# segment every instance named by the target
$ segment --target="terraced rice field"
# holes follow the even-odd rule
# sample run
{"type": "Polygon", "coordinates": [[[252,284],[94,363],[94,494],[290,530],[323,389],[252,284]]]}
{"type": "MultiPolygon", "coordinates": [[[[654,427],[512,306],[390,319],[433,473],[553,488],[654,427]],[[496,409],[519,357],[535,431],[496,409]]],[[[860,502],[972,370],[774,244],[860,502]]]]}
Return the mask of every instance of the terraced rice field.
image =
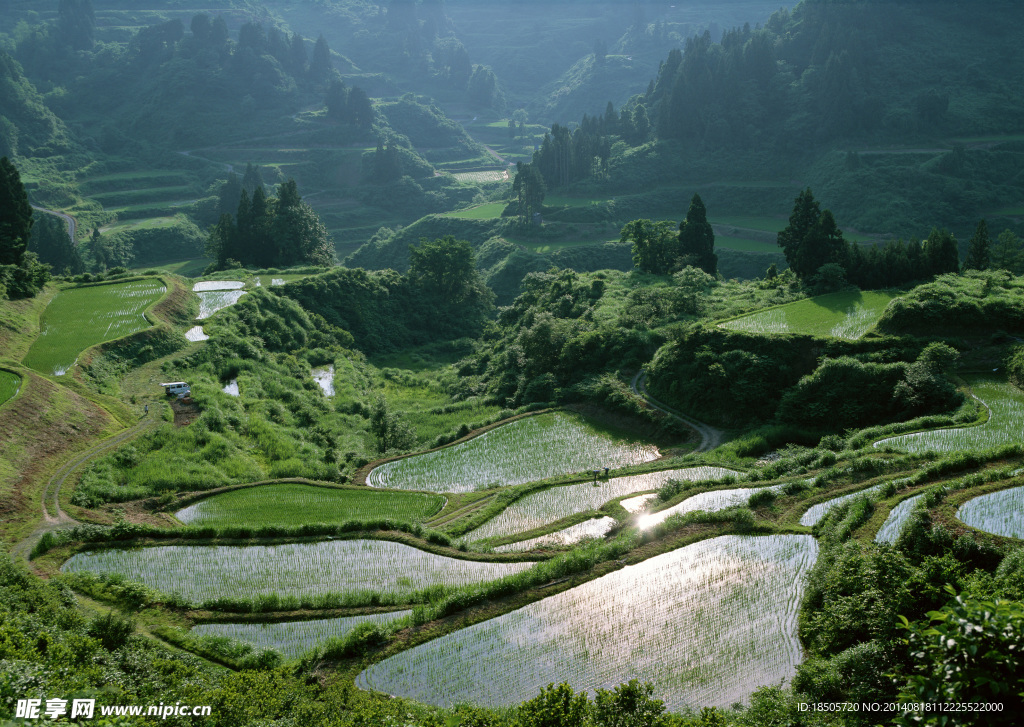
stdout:
{"type": "Polygon", "coordinates": [[[606,467],[614,468],[651,461],[659,456],[657,447],[613,436],[596,428],[578,415],[562,412],[553,412],[524,418],[498,427],[468,441],[451,447],[386,463],[374,468],[366,481],[372,487],[451,492],[468,492],[487,487],[520,484],[559,475],[606,467]]]}
{"type": "Polygon", "coordinates": [[[637,513],[649,508],[658,497],[656,493],[650,493],[626,499],[620,501],[620,506],[630,513],[637,513]]]}
{"type": "Polygon", "coordinates": [[[506,205],[505,203],[489,203],[470,208],[449,213],[444,216],[462,219],[469,219],[480,220],[495,219],[499,218],[506,205]]]}
{"type": "Polygon", "coordinates": [[[209,336],[205,334],[202,326],[195,326],[188,330],[185,335],[188,340],[194,342],[199,342],[209,340],[209,336]]]}
{"type": "Polygon", "coordinates": [[[700,493],[686,499],[674,506],[642,516],[638,521],[638,527],[646,529],[665,521],[668,517],[700,510],[707,512],[713,512],[736,506],[745,505],[751,496],[760,489],[780,490],[783,485],[778,485],[767,488],[744,488],[717,490],[700,493]]]}
{"type": "Polygon", "coordinates": [[[494,548],[495,552],[515,552],[527,550],[541,546],[567,546],[577,543],[586,538],[603,538],[616,523],[616,519],[609,517],[603,517],[589,520],[549,534],[494,548]]]}
{"type": "Polygon", "coordinates": [[[991,416],[987,422],[978,426],[936,430],[904,435],[881,440],[875,443],[874,447],[891,447],[910,453],[919,453],[929,451],[947,452],[985,449],[1019,442],[1024,428],[1024,393],[1007,382],[991,379],[977,379],[972,384],[973,394],[990,408],[991,416]]]}
{"type": "Polygon", "coordinates": [[[30,348],[24,360],[25,365],[38,371],[59,376],[65,374],[74,364],[81,352],[93,345],[123,337],[150,327],[150,323],[143,314],[146,309],[161,299],[167,289],[161,280],[152,279],[123,283],[60,290],[42,314],[41,332],[30,348]]]}
{"type": "Polygon", "coordinates": [[[19,376],[11,372],[0,370],[0,405],[2,405],[7,401],[14,398],[20,388],[21,380],[19,376]]]}
{"type": "Polygon", "coordinates": [[[855,340],[861,337],[874,327],[890,301],[897,296],[884,292],[866,292],[857,291],[835,293],[799,301],[768,310],[757,312],[719,324],[726,329],[763,334],[792,333],[855,340]]]}
{"type": "Polygon", "coordinates": [[[897,504],[891,511],[876,535],[875,542],[880,543],[895,544],[903,528],[909,519],[914,508],[926,493],[922,493],[906,499],[897,504]]]}
{"type": "Polygon", "coordinates": [[[614,478],[604,481],[598,480],[598,487],[589,482],[553,487],[530,494],[514,502],[498,515],[467,535],[467,541],[491,537],[507,536],[537,528],[573,514],[595,510],[608,501],[634,492],[657,489],[671,480],[694,480],[717,479],[739,473],[727,469],[715,467],[696,467],[614,478]]]}
{"type": "Polygon", "coordinates": [[[254,527],[299,525],[316,522],[333,523],[355,520],[387,519],[415,522],[424,520],[439,512],[446,502],[443,496],[418,493],[340,489],[288,483],[268,485],[233,490],[204,499],[174,514],[180,521],[189,525],[254,527]]]}
{"type": "Polygon", "coordinates": [[[459,172],[453,173],[454,178],[461,182],[475,184],[483,184],[504,181],[508,181],[510,177],[507,170],[491,170],[471,172],[459,172]]]}
{"type": "Polygon", "coordinates": [[[1007,537],[1024,538],[1024,487],[1017,487],[980,496],[965,503],[958,510],[957,517],[966,524],[979,530],[1007,537]]]}
{"type": "Polygon", "coordinates": [[[244,287],[244,283],[237,281],[205,281],[194,284],[193,289],[200,301],[200,310],[196,320],[203,320],[210,317],[215,313],[237,302],[246,292],[240,289],[244,287]]]}
{"type": "Polygon", "coordinates": [[[633,678],[654,683],[654,696],[665,701],[669,710],[710,705],[725,706],[747,699],[758,686],[775,684],[792,677],[803,653],[797,634],[797,618],[805,576],[817,556],[817,542],[804,534],[758,537],[727,536],[711,539],[647,560],[504,615],[438,638],[375,664],[357,677],[358,686],[437,705],[471,702],[494,706],[509,705],[534,697],[546,684],[567,681],[576,691],[610,687],[633,678]]]}
{"type": "Polygon", "coordinates": [[[326,397],[334,397],[334,365],[320,367],[313,368],[311,372],[312,377],[320,387],[326,397]]]}
{"type": "Polygon", "coordinates": [[[365,623],[384,623],[409,615],[411,610],[338,618],[276,623],[239,623],[201,624],[194,627],[192,633],[201,636],[225,637],[251,644],[259,650],[273,649],[290,658],[295,658],[333,638],[342,637],[358,625],[365,623]]]}
{"type": "Polygon", "coordinates": [[[845,495],[814,505],[806,511],[799,521],[801,525],[811,527],[818,523],[825,515],[829,510],[836,506],[860,496],[873,494],[880,489],[882,485],[880,484],[856,492],[845,495]]]}
{"type": "Polygon", "coordinates": [[[69,572],[120,573],[130,580],[139,581],[166,594],[179,593],[194,604],[221,597],[248,598],[271,595],[307,597],[328,593],[373,592],[403,597],[419,589],[440,584],[454,586],[496,579],[530,568],[533,563],[492,563],[463,560],[432,554],[400,543],[370,540],[336,540],[311,543],[229,546],[171,545],[126,550],[108,549],[78,553],[65,563],[61,570],[69,572]]]}

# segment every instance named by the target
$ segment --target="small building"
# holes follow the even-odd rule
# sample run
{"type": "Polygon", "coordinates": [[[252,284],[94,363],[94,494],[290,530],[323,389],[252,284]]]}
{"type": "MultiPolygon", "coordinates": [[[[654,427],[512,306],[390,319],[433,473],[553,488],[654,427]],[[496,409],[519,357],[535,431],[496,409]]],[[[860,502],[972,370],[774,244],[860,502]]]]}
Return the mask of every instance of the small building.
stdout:
{"type": "Polygon", "coordinates": [[[176,396],[180,399],[190,395],[190,385],[186,382],[180,381],[182,382],[168,382],[160,384],[165,388],[166,395],[171,396],[176,396]]]}

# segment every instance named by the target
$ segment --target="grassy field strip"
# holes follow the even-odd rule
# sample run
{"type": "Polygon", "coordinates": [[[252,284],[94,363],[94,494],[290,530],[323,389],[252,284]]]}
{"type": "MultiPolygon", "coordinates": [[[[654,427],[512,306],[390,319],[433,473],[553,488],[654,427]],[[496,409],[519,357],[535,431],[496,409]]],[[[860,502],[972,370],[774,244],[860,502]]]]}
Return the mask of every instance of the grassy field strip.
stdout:
{"type": "Polygon", "coordinates": [[[957,512],[958,519],[973,528],[1005,537],[1024,538],[1024,487],[1018,487],[979,496],[964,503],[957,512]]]}
{"type": "Polygon", "coordinates": [[[236,290],[244,288],[245,284],[239,281],[203,281],[193,284],[193,292],[205,292],[231,290],[236,290]]]}
{"type": "Polygon", "coordinates": [[[817,504],[808,509],[800,519],[800,524],[805,526],[812,527],[820,521],[830,509],[851,499],[865,495],[870,495],[882,488],[882,483],[868,488],[817,504]]]}
{"type": "Polygon", "coordinates": [[[81,352],[93,345],[125,336],[151,327],[143,312],[162,297],[167,290],[162,281],[151,279],[118,284],[66,289],[57,293],[42,314],[40,334],[30,348],[24,360],[25,365],[38,371],[59,376],[65,374],[74,364],[81,352]]]}
{"type": "Polygon", "coordinates": [[[849,340],[859,339],[873,327],[895,295],[884,292],[845,291],[799,301],[724,322],[719,325],[727,329],[761,334],[788,333],[827,336],[849,340]]]}
{"type": "Polygon", "coordinates": [[[333,638],[342,637],[361,623],[383,623],[409,615],[411,610],[339,618],[273,623],[235,623],[199,624],[190,631],[196,635],[228,638],[251,644],[259,650],[274,649],[289,658],[295,658],[333,638]]]}
{"type": "Polygon", "coordinates": [[[222,527],[239,526],[299,525],[316,522],[332,523],[350,520],[366,520],[383,518],[413,522],[425,520],[440,511],[446,501],[442,496],[417,493],[365,490],[337,489],[298,484],[275,484],[237,489],[204,499],[175,513],[176,517],[185,524],[222,527]]]}
{"type": "Polygon", "coordinates": [[[319,385],[325,396],[329,397],[333,397],[335,393],[334,386],[334,375],[335,371],[333,365],[312,368],[311,375],[315,382],[319,385]]]}
{"type": "Polygon", "coordinates": [[[236,397],[240,396],[240,393],[237,378],[233,378],[227,383],[223,386],[222,391],[228,395],[236,397]]]}
{"type": "Polygon", "coordinates": [[[71,572],[118,573],[168,594],[177,592],[196,605],[220,597],[247,598],[276,594],[283,596],[313,596],[325,593],[373,592],[403,596],[428,586],[442,584],[454,586],[500,578],[530,568],[533,563],[494,563],[467,561],[433,554],[400,543],[369,540],[339,540],[311,543],[294,543],[274,545],[222,546],[173,545],[122,550],[110,549],[78,553],[65,563],[61,570],[71,572]]]}
{"type": "Polygon", "coordinates": [[[185,335],[188,340],[194,342],[199,342],[209,340],[209,336],[204,333],[203,326],[195,326],[187,331],[185,335]]]}
{"type": "Polygon", "coordinates": [[[489,203],[454,212],[448,213],[444,216],[453,218],[464,219],[481,220],[498,219],[505,208],[506,204],[502,202],[497,203],[489,203]]]}
{"type": "Polygon", "coordinates": [[[358,686],[437,705],[471,702],[492,706],[511,705],[533,697],[548,683],[566,681],[577,691],[607,688],[633,678],[654,683],[654,697],[664,700],[670,710],[714,705],[724,707],[748,698],[759,685],[774,685],[793,676],[803,653],[797,634],[797,617],[807,572],[817,557],[818,545],[810,535],[778,535],[761,537],[725,536],[703,541],[620,570],[512,612],[444,636],[375,664],[357,677],[358,686]]]}
{"type": "Polygon", "coordinates": [[[540,546],[566,546],[574,544],[586,538],[603,538],[617,521],[609,516],[585,521],[556,532],[530,539],[494,548],[495,552],[512,552],[528,550],[540,546]]]}
{"type": "Polygon", "coordinates": [[[697,494],[669,508],[642,516],[638,521],[638,527],[645,529],[663,522],[672,515],[683,514],[700,510],[708,512],[713,512],[735,506],[744,505],[755,492],[765,489],[779,491],[785,485],[776,485],[766,488],[742,488],[710,491],[697,494]]]}
{"type": "Polygon", "coordinates": [[[698,480],[715,479],[739,474],[735,471],[714,467],[696,467],[614,478],[604,481],[598,481],[598,487],[589,482],[554,487],[530,494],[514,502],[498,515],[465,536],[470,541],[488,537],[508,536],[533,529],[576,513],[594,510],[610,500],[635,492],[656,489],[671,480],[698,480]]]}
{"type": "Polygon", "coordinates": [[[630,498],[620,501],[619,505],[628,512],[633,513],[638,513],[648,508],[652,500],[657,500],[657,493],[650,493],[630,498]]]}
{"type": "Polygon", "coordinates": [[[200,300],[200,310],[196,320],[203,320],[210,317],[215,313],[237,302],[247,292],[236,290],[229,291],[205,291],[196,293],[200,300]]]}
{"type": "Polygon", "coordinates": [[[979,379],[972,382],[972,392],[990,409],[991,415],[988,421],[979,426],[936,430],[903,435],[881,440],[875,443],[875,447],[892,447],[910,453],[920,453],[928,451],[953,451],[985,449],[1020,442],[1021,433],[1024,428],[1024,394],[1010,383],[989,379],[979,379]]]}
{"type": "Polygon", "coordinates": [[[895,544],[904,526],[907,522],[914,508],[926,493],[922,493],[906,499],[897,504],[891,511],[876,535],[875,542],[880,543],[895,544]]]}
{"type": "Polygon", "coordinates": [[[7,371],[0,370],[0,405],[2,405],[7,401],[15,397],[20,387],[21,379],[18,375],[7,371]]]}
{"type": "Polygon", "coordinates": [[[450,492],[468,492],[488,487],[520,484],[560,475],[606,467],[615,468],[651,461],[660,456],[656,447],[613,436],[596,428],[577,415],[563,412],[553,412],[524,418],[498,427],[468,441],[451,447],[386,463],[373,469],[366,480],[369,485],[375,487],[450,492]]]}

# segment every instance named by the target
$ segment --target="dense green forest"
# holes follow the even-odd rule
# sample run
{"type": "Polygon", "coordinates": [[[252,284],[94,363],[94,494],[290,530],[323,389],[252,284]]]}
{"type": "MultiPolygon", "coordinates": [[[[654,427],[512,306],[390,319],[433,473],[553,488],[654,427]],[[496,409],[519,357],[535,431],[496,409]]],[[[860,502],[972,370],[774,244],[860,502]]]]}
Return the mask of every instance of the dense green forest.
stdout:
{"type": "Polygon", "coordinates": [[[719,727],[1015,724],[1024,706],[1024,527],[1024,206],[1024,9],[1017,3],[722,0],[716,3],[418,0],[0,0],[0,721],[10,725],[69,720],[102,725],[505,727],[719,727]],[[209,714],[108,714],[111,705],[209,706],[209,714]],[[96,716],[70,714],[78,700],[96,700],[96,716]]]}

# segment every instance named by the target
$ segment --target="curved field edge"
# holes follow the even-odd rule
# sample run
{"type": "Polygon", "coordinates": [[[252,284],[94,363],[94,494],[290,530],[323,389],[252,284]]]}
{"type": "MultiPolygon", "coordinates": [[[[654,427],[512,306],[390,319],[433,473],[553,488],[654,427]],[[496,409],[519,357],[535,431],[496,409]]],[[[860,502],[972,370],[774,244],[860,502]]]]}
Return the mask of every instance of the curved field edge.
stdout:
{"type": "Polygon", "coordinates": [[[427,453],[382,465],[369,472],[366,483],[377,488],[463,493],[513,486],[565,475],[615,470],[648,463],[662,457],[656,446],[644,442],[641,437],[623,434],[610,427],[600,425],[581,413],[569,411],[555,411],[509,423],[486,432],[482,437],[449,449],[427,453]]]}
{"type": "MultiPolygon", "coordinates": [[[[531,697],[539,684],[568,678],[574,689],[585,690],[637,676],[656,683],[656,695],[673,710],[691,703],[728,705],[749,695],[759,685],[791,677],[802,655],[797,635],[796,619],[805,575],[817,553],[817,542],[809,535],[721,536],[646,560],[493,619],[450,634],[375,664],[358,676],[357,685],[436,704],[470,701],[501,706],[531,697]],[[785,616],[756,607],[780,633],[769,634],[772,648],[748,648],[745,653],[758,655],[730,665],[732,674],[713,674],[710,657],[718,650],[732,655],[739,644],[723,644],[719,629],[703,629],[704,623],[718,624],[715,608],[705,608],[706,587],[712,586],[714,569],[678,568],[678,561],[718,557],[722,573],[718,578],[721,600],[736,599],[728,580],[748,576],[750,572],[730,558],[755,562],[766,544],[778,545],[795,564],[787,570],[774,566],[774,553],[763,560],[763,578],[775,577],[775,589],[766,588],[768,581],[749,588],[734,606],[737,625],[750,623],[749,607],[772,606],[769,590],[794,589],[783,601],[785,616]],[[667,618],[662,625],[654,609],[683,607],[688,592],[693,622],[667,618]],[[538,662],[531,648],[537,637],[548,640],[538,656],[548,660],[549,672],[539,675],[526,665],[538,662]],[[559,645],[559,637],[571,638],[575,648],[567,651],[559,645]],[[679,593],[660,598],[663,584],[679,593]],[[612,666],[596,664],[610,652],[612,666]],[[659,627],[673,631],[663,640],[657,632],[659,627]],[[692,580],[705,587],[698,596],[692,580]],[[621,598],[615,599],[616,586],[622,585],[621,598]],[[498,672],[482,678],[489,668],[498,672]]],[[[771,629],[737,627],[739,642],[751,646],[744,638],[760,641],[771,629]]]]}
{"type": "MultiPolygon", "coordinates": [[[[714,321],[713,324],[717,327],[721,327],[739,332],[757,333],[749,330],[740,328],[732,328],[725,325],[744,319],[770,312],[807,304],[819,299],[845,295],[841,292],[809,297],[761,308],[714,321]]],[[[874,295],[889,296],[889,302],[899,296],[899,292],[886,290],[865,291],[860,292],[874,295]]],[[[815,337],[835,337],[794,329],[780,332],[784,334],[805,335],[811,335],[815,337]]],[[[873,325],[855,339],[845,339],[848,340],[858,340],[871,331],[884,313],[884,306],[873,325]]]]}
{"type": "MultiPolygon", "coordinates": [[[[979,428],[992,424],[996,414],[993,410],[991,404],[976,393],[975,389],[980,386],[1002,386],[1019,399],[1019,403],[1024,403],[1024,393],[1006,380],[980,376],[975,378],[966,387],[966,393],[980,404],[984,414],[974,421],[964,424],[950,425],[912,430],[894,435],[884,436],[872,442],[871,445],[874,449],[891,448],[904,453],[915,453],[913,449],[898,449],[896,443],[903,439],[918,437],[925,435],[940,435],[944,432],[959,432],[972,433],[979,428]]],[[[978,448],[973,446],[963,450],[951,449],[944,449],[937,444],[933,449],[938,452],[965,451],[978,448]]],[[[927,447],[918,451],[928,451],[927,447]]],[[[1000,446],[991,443],[990,447],[1000,446]]]]}
{"type": "Polygon", "coordinates": [[[447,449],[474,439],[500,426],[525,418],[562,410],[546,408],[538,410],[515,415],[506,419],[501,419],[483,427],[471,431],[463,437],[443,445],[424,450],[382,458],[368,463],[360,468],[354,473],[352,483],[358,485],[368,485],[367,478],[374,469],[388,463],[447,449]]]}
{"type": "Polygon", "coordinates": [[[977,494],[959,505],[955,512],[956,518],[965,525],[975,530],[1004,538],[1024,540],[1024,481],[1018,481],[996,491],[977,494]]]}
{"type": "Polygon", "coordinates": [[[22,384],[22,377],[14,371],[6,368],[0,368],[0,407],[12,400],[18,395],[22,384]]]}
{"type": "MultiPolygon", "coordinates": [[[[55,299],[59,293],[76,290],[86,290],[113,286],[128,285],[138,282],[150,282],[159,281],[165,289],[158,298],[149,304],[141,311],[141,315],[148,325],[139,330],[113,338],[97,341],[82,348],[76,355],[76,363],[88,351],[102,345],[117,342],[146,331],[157,325],[159,321],[154,311],[169,295],[176,286],[169,281],[167,276],[160,275],[156,276],[134,276],[121,279],[89,284],[78,284],[60,288],[54,296],[55,299]]],[[[38,371],[28,360],[32,354],[32,349],[38,341],[42,331],[42,318],[53,302],[53,298],[39,314],[39,331],[25,355],[22,363],[27,367],[38,371]]],[[[69,370],[75,368],[73,363],[69,370]]],[[[40,371],[44,376],[46,372],[40,371]]]]}
{"type": "Polygon", "coordinates": [[[446,498],[437,494],[402,491],[385,491],[351,487],[326,487],[296,483],[277,483],[256,488],[243,488],[203,498],[173,514],[177,520],[188,525],[223,526],[297,525],[313,522],[340,522],[378,518],[422,522],[437,514],[446,505],[446,498]]]}

